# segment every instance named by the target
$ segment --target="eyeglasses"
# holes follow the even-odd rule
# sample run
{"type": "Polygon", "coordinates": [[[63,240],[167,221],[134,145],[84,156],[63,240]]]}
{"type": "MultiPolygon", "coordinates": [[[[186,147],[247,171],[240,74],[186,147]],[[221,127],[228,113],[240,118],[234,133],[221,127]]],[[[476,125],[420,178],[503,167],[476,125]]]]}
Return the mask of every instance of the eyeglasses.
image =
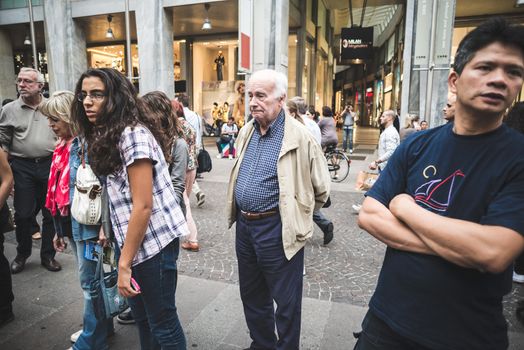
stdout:
{"type": "Polygon", "coordinates": [[[15,84],[20,85],[22,83],[26,84],[27,85],[32,84],[37,82],[37,81],[26,79],[17,79],[16,81],[15,79],[15,84]]]}
{"type": "Polygon", "coordinates": [[[79,102],[83,102],[88,96],[92,101],[96,101],[98,102],[102,101],[105,97],[106,95],[100,92],[95,92],[91,94],[88,94],[80,93],[77,95],[77,99],[79,102]]]}

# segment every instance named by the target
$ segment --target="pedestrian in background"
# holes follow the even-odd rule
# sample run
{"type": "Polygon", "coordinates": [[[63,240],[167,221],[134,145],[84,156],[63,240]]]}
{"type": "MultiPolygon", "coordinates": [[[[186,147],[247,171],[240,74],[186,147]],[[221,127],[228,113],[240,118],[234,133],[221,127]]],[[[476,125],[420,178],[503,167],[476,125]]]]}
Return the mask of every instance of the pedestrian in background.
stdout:
{"type": "MultiPolygon", "coordinates": [[[[203,147],[203,133],[202,118],[195,112],[189,109],[189,96],[186,94],[181,94],[179,97],[179,102],[181,102],[183,106],[184,116],[187,121],[195,131],[196,153],[197,158],[203,147]]],[[[193,183],[191,192],[195,193],[197,200],[197,206],[202,207],[205,202],[205,193],[201,190],[197,181],[196,173],[195,178],[193,183]]]]}
{"type": "Polygon", "coordinates": [[[338,136],[336,130],[336,123],[333,117],[333,114],[331,108],[325,105],[322,109],[322,118],[318,124],[321,131],[321,141],[322,139],[321,145],[324,150],[328,147],[336,147],[338,143],[338,136]]]}
{"type": "MultiPolygon", "coordinates": [[[[306,114],[306,107],[305,100],[299,96],[295,96],[287,101],[286,104],[290,115],[300,122],[304,124],[317,143],[321,145],[321,135],[319,126],[311,119],[306,114]]],[[[319,209],[313,211],[313,221],[323,233],[323,244],[326,245],[330,243],[333,239],[334,227],[333,222],[329,219],[319,209]]]]}
{"type": "Polygon", "coordinates": [[[11,273],[8,261],[4,254],[4,234],[6,230],[8,230],[7,226],[9,222],[10,210],[7,204],[7,199],[13,187],[13,175],[7,159],[7,154],[0,146],[0,282],[0,327],[14,320],[14,315],[12,305],[14,298],[12,287],[12,282],[11,273]]]}
{"type": "Polygon", "coordinates": [[[287,88],[287,78],[284,74],[271,70],[260,70],[253,74],[248,83],[249,107],[254,120],[248,123],[241,129],[237,142],[239,157],[232,168],[227,198],[229,228],[236,221],[236,251],[238,262],[240,292],[246,320],[252,341],[250,349],[299,349],[300,339],[304,254],[304,244],[313,232],[312,212],[323,206],[329,195],[330,179],[325,158],[320,148],[302,124],[284,113],[287,88]],[[274,311],[274,301],[279,306],[274,311]]]}
{"type": "Polygon", "coordinates": [[[186,142],[189,150],[188,157],[189,155],[188,165],[186,171],[186,177],[184,195],[185,209],[185,216],[189,230],[189,235],[185,238],[181,245],[182,248],[189,251],[197,252],[201,249],[198,240],[198,232],[194,218],[193,220],[190,204],[190,198],[196,174],[197,163],[196,144],[196,134],[184,117],[183,105],[179,101],[172,100],[171,103],[180,123],[182,130],[184,139],[186,142]]]}
{"type": "Polygon", "coordinates": [[[419,119],[420,119],[418,115],[407,115],[404,127],[400,129],[399,135],[400,137],[400,142],[401,142],[414,133],[418,131],[419,131],[420,127],[418,123],[419,119]]]}
{"type": "Polygon", "coordinates": [[[11,155],[11,166],[15,181],[14,207],[15,213],[17,248],[17,254],[11,265],[11,271],[14,275],[24,270],[26,261],[30,256],[32,249],[32,235],[34,231],[34,217],[41,207],[43,216],[42,225],[42,240],[40,254],[41,265],[51,272],[61,271],[61,266],[55,259],[56,252],[53,246],[54,229],[52,219],[48,210],[44,207],[52,155],[57,138],[49,126],[46,118],[38,109],[39,104],[43,101],[42,90],[44,83],[43,75],[39,71],[32,68],[21,68],[16,81],[20,96],[17,100],[6,105],[2,110],[0,117],[0,142],[11,155]]]}
{"type": "Polygon", "coordinates": [[[96,175],[106,177],[107,190],[111,208],[111,221],[117,243],[121,250],[118,266],[118,288],[121,295],[127,298],[138,326],[141,349],[186,349],[186,340],[176,311],[175,300],[177,271],[176,264],[179,252],[179,237],[188,233],[187,225],[172,185],[166,160],[170,157],[169,145],[173,142],[160,127],[158,120],[148,115],[137,95],[135,88],[125,76],[112,68],[88,69],[82,74],[76,86],[75,92],[80,98],[75,102],[72,115],[80,129],[80,134],[85,135],[88,145],[88,155],[96,175]],[[135,290],[131,283],[132,276],[140,289],[135,290]]]}
{"type": "Polygon", "coordinates": [[[170,170],[171,182],[175,191],[177,200],[185,216],[186,209],[183,195],[185,188],[186,171],[188,163],[188,148],[183,136],[183,131],[179,120],[172,106],[171,102],[165,93],[158,91],[146,93],[142,98],[148,111],[154,119],[158,120],[162,129],[171,141],[169,147],[170,151],[170,158],[168,161],[170,170]]]}
{"type": "Polygon", "coordinates": [[[342,114],[343,126],[343,139],[342,148],[345,153],[349,148],[349,153],[352,154],[353,152],[353,129],[354,125],[357,120],[356,114],[353,110],[353,104],[348,103],[345,108],[342,114]]]}

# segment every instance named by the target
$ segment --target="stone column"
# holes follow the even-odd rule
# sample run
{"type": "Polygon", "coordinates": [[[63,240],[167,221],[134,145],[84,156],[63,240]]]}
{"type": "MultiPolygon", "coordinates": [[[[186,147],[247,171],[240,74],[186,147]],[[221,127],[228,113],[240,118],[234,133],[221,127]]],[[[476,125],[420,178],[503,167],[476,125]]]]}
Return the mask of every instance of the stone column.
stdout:
{"type": "Polygon", "coordinates": [[[86,38],[82,28],[72,19],[72,5],[70,0],[43,0],[44,11],[45,41],[48,61],[49,83],[51,93],[58,90],[74,90],[77,80],[80,76],[87,68],[86,38]]]}
{"type": "Polygon", "coordinates": [[[402,91],[401,116],[405,117],[408,113],[415,114],[428,121],[431,127],[443,124],[442,110],[447,100],[447,78],[450,70],[451,54],[450,56],[456,0],[408,0],[406,6],[405,31],[403,60],[404,61],[402,91]]]}
{"type": "Polygon", "coordinates": [[[0,30],[0,102],[7,98],[16,99],[17,92],[16,91],[15,81],[16,77],[14,67],[14,60],[12,48],[11,41],[8,34],[6,30],[0,30]]]}
{"type": "Polygon", "coordinates": [[[136,1],[135,14],[141,14],[136,16],[137,35],[139,50],[140,80],[139,81],[141,95],[151,91],[160,90],[166,93],[171,99],[174,95],[174,64],[173,41],[173,16],[171,10],[163,8],[162,1],[154,0],[136,1]]]}
{"type": "Polygon", "coordinates": [[[283,73],[287,76],[288,62],[289,8],[289,2],[284,0],[254,0],[254,14],[253,18],[254,24],[253,39],[253,63],[254,71],[267,68],[274,69],[283,73]]]}
{"type": "Polygon", "coordinates": [[[229,47],[228,45],[228,50],[227,71],[227,75],[224,76],[225,80],[235,80],[237,65],[235,65],[236,60],[235,59],[235,47],[231,45],[229,47]]]}

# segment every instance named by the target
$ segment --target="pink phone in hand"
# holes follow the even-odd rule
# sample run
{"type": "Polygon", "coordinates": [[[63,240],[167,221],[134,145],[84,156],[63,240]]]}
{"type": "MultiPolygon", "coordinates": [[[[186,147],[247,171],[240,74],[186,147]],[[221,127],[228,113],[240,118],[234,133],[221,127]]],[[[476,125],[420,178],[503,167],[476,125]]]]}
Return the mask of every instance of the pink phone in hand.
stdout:
{"type": "Polygon", "coordinates": [[[140,287],[136,281],[132,276],[131,278],[131,286],[136,292],[140,292],[141,291],[140,287]]]}

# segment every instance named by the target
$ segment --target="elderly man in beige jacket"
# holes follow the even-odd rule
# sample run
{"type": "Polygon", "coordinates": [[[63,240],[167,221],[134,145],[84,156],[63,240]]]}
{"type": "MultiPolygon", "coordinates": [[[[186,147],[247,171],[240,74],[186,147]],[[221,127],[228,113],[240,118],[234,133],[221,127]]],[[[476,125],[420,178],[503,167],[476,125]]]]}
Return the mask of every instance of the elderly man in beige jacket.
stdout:
{"type": "Polygon", "coordinates": [[[301,307],[305,240],[312,235],[313,229],[312,213],[323,206],[329,195],[330,179],[325,158],[320,147],[303,125],[285,114],[284,107],[287,88],[287,78],[281,73],[271,70],[262,70],[254,73],[248,83],[249,107],[253,119],[243,127],[237,140],[238,157],[232,170],[228,195],[228,217],[230,226],[236,221],[236,251],[238,260],[240,291],[247,323],[252,340],[251,349],[298,349],[300,340],[301,307]],[[277,310],[273,310],[273,300],[277,305],[277,310]],[[275,337],[275,323],[279,338],[275,337]]]}

